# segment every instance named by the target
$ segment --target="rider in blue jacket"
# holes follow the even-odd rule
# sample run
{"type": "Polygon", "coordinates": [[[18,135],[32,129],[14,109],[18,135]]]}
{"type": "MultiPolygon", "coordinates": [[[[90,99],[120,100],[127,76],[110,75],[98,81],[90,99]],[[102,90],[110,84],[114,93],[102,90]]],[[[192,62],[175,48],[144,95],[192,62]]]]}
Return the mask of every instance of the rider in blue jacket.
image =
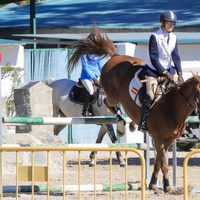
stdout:
{"type": "Polygon", "coordinates": [[[90,105],[90,101],[93,94],[94,96],[94,84],[99,84],[99,77],[101,73],[102,67],[100,61],[100,57],[91,54],[89,55],[83,55],[81,58],[82,69],[81,76],[80,78],[82,83],[88,92],[84,100],[83,113],[82,111],[83,116],[85,116],[92,115],[92,114],[89,109],[90,105]]]}

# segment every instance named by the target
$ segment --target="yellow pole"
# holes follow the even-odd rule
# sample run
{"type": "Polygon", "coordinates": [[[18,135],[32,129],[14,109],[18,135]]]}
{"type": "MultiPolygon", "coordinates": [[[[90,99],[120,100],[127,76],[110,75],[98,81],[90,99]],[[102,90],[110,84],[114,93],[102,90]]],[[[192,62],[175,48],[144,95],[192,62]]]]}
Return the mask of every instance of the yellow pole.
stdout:
{"type": "Polygon", "coordinates": [[[81,166],[80,155],[80,151],[78,151],[78,200],[82,199],[81,198],[80,186],[81,184],[81,166]]]}
{"type": "Polygon", "coordinates": [[[49,200],[50,190],[50,184],[49,171],[49,166],[50,160],[49,151],[47,151],[47,172],[48,170],[47,175],[47,189],[48,187],[47,192],[47,199],[49,200]]]}
{"type": "Polygon", "coordinates": [[[96,151],[94,154],[94,200],[96,200],[96,151]]]}
{"type": "Polygon", "coordinates": [[[110,190],[110,200],[112,200],[112,151],[110,151],[110,165],[109,174],[110,180],[109,178],[110,190]]]}
{"type": "Polygon", "coordinates": [[[16,200],[18,200],[18,151],[16,151],[16,200]]]}
{"type": "Polygon", "coordinates": [[[32,200],[34,200],[34,151],[31,151],[32,155],[32,200]]]}
{"type": "Polygon", "coordinates": [[[65,200],[65,172],[66,174],[65,169],[66,157],[66,153],[67,152],[63,151],[63,200],[65,200]]]}
{"type": "Polygon", "coordinates": [[[127,150],[125,153],[125,200],[127,200],[127,150]]]}
{"type": "Polygon", "coordinates": [[[0,155],[0,166],[1,164],[0,169],[0,177],[1,181],[0,179],[1,183],[1,192],[0,190],[1,195],[1,199],[3,199],[3,154],[1,150],[0,155]]]}
{"type": "Polygon", "coordinates": [[[184,200],[188,200],[188,173],[187,175],[188,169],[188,162],[192,155],[193,156],[195,154],[200,153],[200,149],[195,149],[188,153],[184,159],[183,165],[183,169],[184,185],[184,200]]]}

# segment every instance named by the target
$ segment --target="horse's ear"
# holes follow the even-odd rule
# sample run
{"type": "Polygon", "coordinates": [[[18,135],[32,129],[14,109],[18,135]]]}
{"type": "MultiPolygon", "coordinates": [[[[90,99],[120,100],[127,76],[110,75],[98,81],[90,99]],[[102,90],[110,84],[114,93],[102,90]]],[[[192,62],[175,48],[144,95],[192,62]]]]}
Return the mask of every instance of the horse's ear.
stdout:
{"type": "Polygon", "coordinates": [[[196,73],[195,74],[192,70],[191,72],[194,78],[195,76],[197,79],[198,75],[198,72],[196,73]]]}
{"type": "Polygon", "coordinates": [[[192,70],[191,72],[193,76],[194,78],[195,76],[195,74],[192,70]]]}

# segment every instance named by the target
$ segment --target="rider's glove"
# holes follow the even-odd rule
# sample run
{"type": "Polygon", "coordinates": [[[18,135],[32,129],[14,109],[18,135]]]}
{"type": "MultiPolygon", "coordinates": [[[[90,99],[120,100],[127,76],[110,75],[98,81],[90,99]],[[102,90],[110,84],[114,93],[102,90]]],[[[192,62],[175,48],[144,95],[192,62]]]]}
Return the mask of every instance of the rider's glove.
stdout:
{"type": "Polygon", "coordinates": [[[97,78],[93,78],[92,80],[94,84],[94,85],[99,86],[100,84],[99,85],[99,80],[97,78]]]}
{"type": "Polygon", "coordinates": [[[178,72],[178,83],[180,84],[184,82],[183,75],[182,77],[182,72],[178,72]]]}
{"type": "Polygon", "coordinates": [[[168,82],[174,83],[173,76],[174,75],[171,75],[166,69],[163,73],[163,77],[164,76],[170,81],[168,82]]]}

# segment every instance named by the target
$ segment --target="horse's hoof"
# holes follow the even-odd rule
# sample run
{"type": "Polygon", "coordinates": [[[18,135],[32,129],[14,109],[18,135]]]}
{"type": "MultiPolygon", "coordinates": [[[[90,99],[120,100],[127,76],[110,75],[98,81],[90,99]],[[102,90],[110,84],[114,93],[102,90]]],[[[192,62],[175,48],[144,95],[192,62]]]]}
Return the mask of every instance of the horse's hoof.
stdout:
{"type": "Polygon", "coordinates": [[[149,188],[148,186],[149,190],[157,190],[158,189],[156,184],[149,184],[149,188]]]}
{"type": "Polygon", "coordinates": [[[94,159],[90,160],[89,167],[94,167],[94,160],[92,160],[94,159]]]}
{"type": "Polygon", "coordinates": [[[118,121],[117,126],[117,132],[120,137],[122,137],[125,133],[125,127],[124,122],[125,121],[122,120],[118,121]]]}
{"type": "Polygon", "coordinates": [[[176,193],[174,189],[173,189],[169,186],[168,186],[164,188],[164,192],[170,194],[175,194],[176,193]]]}
{"type": "Polygon", "coordinates": [[[131,123],[133,122],[129,123],[129,128],[130,132],[134,132],[136,129],[135,125],[133,124],[131,123]]]}
{"type": "MultiPolygon", "coordinates": [[[[174,190],[173,194],[176,195],[180,195],[184,194],[184,188],[182,187],[176,187],[174,190]]],[[[189,193],[190,195],[190,192],[189,193]]]]}
{"type": "Polygon", "coordinates": [[[153,190],[154,194],[158,194],[157,195],[162,193],[162,191],[158,189],[157,185],[155,184],[150,184],[149,186],[149,190],[153,190]]]}
{"type": "Polygon", "coordinates": [[[125,162],[123,158],[119,158],[119,163],[120,167],[125,167],[125,162]]]}
{"type": "Polygon", "coordinates": [[[157,188],[157,189],[154,190],[154,194],[158,195],[163,193],[162,192],[162,191],[157,188]]]}

